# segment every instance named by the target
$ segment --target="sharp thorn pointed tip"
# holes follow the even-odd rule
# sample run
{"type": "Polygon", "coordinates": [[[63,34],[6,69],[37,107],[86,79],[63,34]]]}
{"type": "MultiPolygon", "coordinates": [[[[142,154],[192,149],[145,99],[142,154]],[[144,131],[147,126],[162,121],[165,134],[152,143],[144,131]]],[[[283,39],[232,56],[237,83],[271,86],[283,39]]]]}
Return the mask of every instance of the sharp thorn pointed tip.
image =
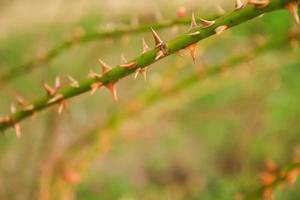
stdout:
{"type": "Polygon", "coordinates": [[[196,27],[197,27],[197,23],[196,22],[194,13],[192,13],[192,15],[191,19],[192,17],[191,22],[190,29],[192,29],[196,27]]]}

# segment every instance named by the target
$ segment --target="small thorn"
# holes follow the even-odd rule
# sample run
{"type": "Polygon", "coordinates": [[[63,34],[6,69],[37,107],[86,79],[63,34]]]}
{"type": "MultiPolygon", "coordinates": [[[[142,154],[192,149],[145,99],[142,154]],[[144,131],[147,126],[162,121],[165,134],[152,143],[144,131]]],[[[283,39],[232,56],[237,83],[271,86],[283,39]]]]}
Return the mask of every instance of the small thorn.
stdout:
{"type": "Polygon", "coordinates": [[[34,110],[34,106],[35,105],[32,104],[24,106],[24,110],[27,111],[33,111],[34,110]]]}
{"type": "Polygon", "coordinates": [[[201,34],[200,31],[195,31],[197,32],[189,33],[188,35],[192,36],[196,36],[201,34]]]}
{"type": "Polygon", "coordinates": [[[131,63],[121,64],[120,63],[120,67],[127,68],[133,68],[137,65],[136,64],[135,62],[129,62],[131,63]]]}
{"type": "Polygon", "coordinates": [[[139,75],[140,71],[139,69],[137,70],[136,71],[134,75],[134,79],[137,79],[138,73],[139,75]]]}
{"type": "Polygon", "coordinates": [[[59,104],[57,112],[59,116],[60,115],[61,115],[64,110],[65,110],[66,106],[66,105],[65,101],[61,101],[59,104]]]}
{"type": "Polygon", "coordinates": [[[12,104],[11,103],[10,108],[12,114],[16,113],[16,108],[14,104],[12,104]]]}
{"type": "Polygon", "coordinates": [[[162,46],[164,44],[160,37],[159,36],[152,27],[151,29],[152,35],[154,39],[155,43],[155,46],[158,47],[162,46]]]}
{"type": "Polygon", "coordinates": [[[190,26],[190,30],[198,26],[195,19],[194,13],[192,13],[192,18],[190,26]]]}
{"type": "Polygon", "coordinates": [[[221,35],[228,27],[226,25],[222,25],[222,26],[217,27],[215,30],[216,35],[221,35]]]}
{"type": "Polygon", "coordinates": [[[55,93],[56,92],[54,88],[50,87],[45,81],[43,84],[43,86],[49,96],[53,96],[55,93]]]}
{"type": "Polygon", "coordinates": [[[14,123],[14,127],[16,136],[18,138],[20,138],[22,134],[21,133],[21,128],[19,123],[14,123]]]}
{"type": "Polygon", "coordinates": [[[215,6],[217,11],[219,15],[224,15],[225,14],[225,10],[223,8],[220,4],[216,3],[215,6]]]}
{"type": "Polygon", "coordinates": [[[18,105],[23,106],[25,106],[27,103],[22,97],[18,96],[17,95],[16,100],[18,104],[18,105]]]}
{"type": "Polygon", "coordinates": [[[204,18],[200,18],[201,23],[203,27],[203,28],[207,28],[215,24],[215,22],[213,19],[212,21],[203,19],[204,18]]]}
{"type": "Polygon", "coordinates": [[[189,52],[191,56],[194,63],[195,65],[196,56],[196,52],[197,44],[194,44],[190,45],[186,48],[189,52]]]}
{"type": "Polygon", "coordinates": [[[62,84],[61,86],[61,81],[59,76],[56,76],[55,81],[55,88],[54,86],[55,90],[59,90],[57,89],[61,88],[62,84]]]}
{"type": "Polygon", "coordinates": [[[144,38],[142,38],[143,48],[142,54],[146,53],[150,48],[149,47],[146,42],[144,38]]]}
{"type": "Polygon", "coordinates": [[[88,75],[89,78],[101,78],[102,76],[102,75],[95,72],[91,69],[90,68],[88,75]]]}
{"type": "Polygon", "coordinates": [[[101,67],[103,74],[105,74],[111,70],[112,68],[104,62],[99,58],[98,61],[101,67]]]}
{"type": "Polygon", "coordinates": [[[286,7],[290,12],[293,17],[294,20],[297,25],[300,26],[300,21],[298,13],[298,10],[299,2],[291,2],[287,4],[286,7]]]}
{"type": "Polygon", "coordinates": [[[161,50],[157,52],[159,53],[156,54],[155,60],[158,60],[165,56],[164,52],[161,50]]]}
{"type": "Polygon", "coordinates": [[[139,71],[139,73],[141,73],[143,77],[143,78],[146,82],[147,78],[147,69],[149,68],[145,67],[144,68],[140,68],[139,71]]]}
{"type": "Polygon", "coordinates": [[[248,0],[247,3],[248,4],[253,5],[257,8],[263,8],[269,5],[270,1],[271,0],[248,0]]]}
{"type": "Polygon", "coordinates": [[[69,75],[67,76],[70,82],[71,82],[70,86],[75,88],[79,88],[80,86],[78,81],[74,79],[71,75],[69,75]]]}
{"type": "Polygon", "coordinates": [[[51,104],[58,101],[62,100],[64,97],[62,94],[57,94],[49,100],[48,101],[48,102],[46,103],[51,104]]]}
{"type": "Polygon", "coordinates": [[[92,85],[90,86],[91,88],[90,96],[94,95],[97,90],[102,86],[102,83],[97,82],[97,83],[90,84],[92,85]]]}
{"type": "Polygon", "coordinates": [[[235,0],[235,10],[239,10],[243,8],[244,6],[244,5],[241,0],[235,0]]]}
{"type": "Polygon", "coordinates": [[[106,85],[104,86],[109,89],[112,94],[114,101],[117,102],[118,100],[117,91],[116,90],[115,83],[109,83],[106,85]]]}
{"type": "Polygon", "coordinates": [[[123,63],[127,63],[128,62],[124,54],[125,53],[121,53],[121,62],[123,63]]]}

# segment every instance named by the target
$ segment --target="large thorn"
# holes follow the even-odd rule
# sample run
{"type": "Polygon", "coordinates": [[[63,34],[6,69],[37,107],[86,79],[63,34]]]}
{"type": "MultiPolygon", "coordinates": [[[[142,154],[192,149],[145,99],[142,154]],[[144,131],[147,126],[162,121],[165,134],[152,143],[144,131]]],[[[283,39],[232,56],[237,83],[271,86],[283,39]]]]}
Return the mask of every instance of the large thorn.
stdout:
{"type": "Polygon", "coordinates": [[[146,42],[144,38],[142,38],[143,48],[142,54],[146,53],[150,48],[149,47],[146,42]]]}
{"type": "Polygon", "coordinates": [[[215,31],[216,35],[220,35],[228,28],[227,25],[223,25],[218,27],[215,29],[215,31]]]}
{"type": "Polygon", "coordinates": [[[156,32],[152,27],[151,29],[152,35],[154,39],[155,42],[155,46],[158,47],[162,46],[164,43],[156,32]]]}
{"type": "Polygon", "coordinates": [[[243,8],[244,6],[244,5],[241,0],[235,0],[235,10],[239,10],[243,8]]]}
{"type": "Polygon", "coordinates": [[[90,96],[94,95],[97,90],[102,86],[102,83],[97,82],[97,83],[90,84],[92,85],[90,86],[91,88],[90,96]]]}
{"type": "Polygon", "coordinates": [[[141,74],[142,75],[144,80],[146,81],[147,79],[147,67],[143,67],[145,68],[140,68],[135,72],[134,79],[137,79],[138,74],[141,74]]]}
{"type": "Polygon", "coordinates": [[[157,52],[155,59],[155,61],[160,59],[164,57],[165,55],[163,51],[161,50],[157,52]]]}
{"type": "Polygon", "coordinates": [[[196,50],[197,44],[193,44],[191,45],[190,45],[187,47],[186,48],[189,52],[191,56],[194,63],[195,63],[196,57],[196,50]]]}
{"type": "Polygon", "coordinates": [[[57,94],[49,100],[48,101],[47,103],[50,104],[60,101],[64,98],[63,94],[57,94]]]}
{"type": "Polygon", "coordinates": [[[48,85],[46,82],[43,82],[43,86],[49,96],[53,96],[55,94],[56,90],[48,85]]]}
{"type": "Polygon", "coordinates": [[[64,110],[65,110],[66,106],[66,102],[65,101],[61,101],[58,106],[57,112],[59,116],[60,115],[61,115],[64,110]]]}
{"type": "Polygon", "coordinates": [[[194,13],[192,13],[192,18],[191,16],[192,20],[191,18],[190,30],[198,26],[195,19],[194,13]]]}
{"type": "Polygon", "coordinates": [[[90,69],[88,73],[88,77],[91,78],[101,78],[102,76],[102,74],[99,74],[95,72],[91,69],[90,69]]]}
{"type": "Polygon", "coordinates": [[[215,24],[215,22],[213,19],[212,21],[203,19],[204,18],[200,18],[201,23],[203,27],[203,28],[207,28],[215,24]]]}
{"type": "Polygon", "coordinates": [[[297,25],[300,26],[300,22],[298,12],[298,7],[300,2],[291,2],[287,4],[286,7],[290,12],[293,17],[294,20],[297,25]]]}
{"type": "Polygon", "coordinates": [[[70,75],[68,75],[68,78],[71,83],[70,84],[71,87],[78,88],[80,87],[79,82],[76,80],[70,75]]]}
{"type": "Polygon", "coordinates": [[[56,76],[55,81],[55,85],[54,86],[55,90],[56,90],[60,89],[62,85],[61,82],[60,77],[58,76],[56,76]]]}
{"type": "Polygon", "coordinates": [[[106,89],[107,87],[108,89],[112,94],[114,101],[117,102],[118,100],[117,89],[116,91],[115,83],[109,83],[105,85],[106,89]]]}
{"type": "Polygon", "coordinates": [[[255,7],[259,8],[263,8],[269,5],[270,1],[271,0],[248,0],[247,3],[248,4],[254,5],[255,7]]]}
{"type": "Polygon", "coordinates": [[[18,138],[20,138],[22,134],[21,133],[21,128],[19,123],[14,123],[14,127],[16,136],[18,138]]]}
{"type": "Polygon", "coordinates": [[[16,99],[16,100],[18,104],[18,105],[23,107],[27,105],[28,104],[21,96],[17,96],[16,99]]]}
{"type": "Polygon", "coordinates": [[[105,74],[111,70],[112,69],[109,65],[104,62],[99,58],[98,61],[102,70],[103,74],[105,74]]]}

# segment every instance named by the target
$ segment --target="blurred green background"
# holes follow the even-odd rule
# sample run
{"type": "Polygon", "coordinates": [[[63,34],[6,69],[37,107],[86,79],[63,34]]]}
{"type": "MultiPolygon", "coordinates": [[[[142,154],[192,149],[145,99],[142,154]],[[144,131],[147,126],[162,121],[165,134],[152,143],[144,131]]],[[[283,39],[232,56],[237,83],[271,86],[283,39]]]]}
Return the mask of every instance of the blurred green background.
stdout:
{"type": "MultiPolygon", "coordinates": [[[[225,61],[236,55],[246,55],[262,41],[272,41],[285,36],[294,28],[291,17],[287,11],[278,11],[258,18],[227,31],[221,36],[214,36],[198,43],[196,65],[185,51],[183,56],[173,55],[149,67],[147,82],[143,81],[141,76],[136,80],[129,76],[117,84],[120,99],[119,103],[114,103],[108,91],[101,88],[94,96],[82,95],[68,101],[68,109],[59,117],[53,108],[38,114],[35,120],[22,121],[22,139],[16,139],[13,130],[9,130],[0,140],[0,199],[21,200],[27,199],[134,200],[229,199],[240,200],[241,195],[254,191],[261,183],[259,175],[264,169],[264,162],[270,159],[282,166],[300,154],[300,111],[299,50],[288,45],[275,47],[251,59],[240,62],[234,69],[225,61]],[[179,89],[175,92],[169,92],[170,88],[186,78],[202,71],[205,66],[212,66],[226,62],[219,74],[205,76],[195,84],[179,89]]],[[[193,10],[198,17],[216,15],[215,3],[221,4],[226,11],[233,10],[234,2],[230,0],[215,1],[195,0],[180,0],[176,1],[158,0],[151,1],[125,0],[112,1],[98,0],[44,0],[2,1],[0,3],[0,72],[21,64],[49,50],[69,37],[72,32],[83,29],[87,32],[121,26],[137,18],[142,23],[155,22],[162,19],[176,19],[178,7],[185,6],[188,17],[193,10]]],[[[140,54],[142,46],[140,38],[145,37],[149,44],[153,45],[150,32],[147,32],[97,40],[83,44],[78,43],[38,69],[19,77],[0,89],[0,116],[9,112],[9,107],[18,94],[31,101],[45,94],[41,86],[42,80],[52,84],[56,75],[60,75],[66,85],[68,73],[79,80],[87,77],[88,69],[92,68],[97,71],[97,58],[100,57],[112,66],[118,64],[122,51],[130,59],[140,54]]],[[[293,186],[275,191],[274,199],[283,200],[296,200],[300,198],[300,181],[293,186]]],[[[177,26],[178,31],[172,31],[174,27],[158,31],[163,39],[168,40],[187,30],[188,26],[177,26]]]]}

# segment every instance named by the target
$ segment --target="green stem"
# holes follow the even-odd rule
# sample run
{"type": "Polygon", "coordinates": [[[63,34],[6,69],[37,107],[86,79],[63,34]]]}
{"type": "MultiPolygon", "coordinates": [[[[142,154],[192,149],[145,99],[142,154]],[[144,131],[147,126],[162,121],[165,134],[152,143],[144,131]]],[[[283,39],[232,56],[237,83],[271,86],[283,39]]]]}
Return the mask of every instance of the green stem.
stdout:
{"type": "MultiPolygon", "coordinates": [[[[198,42],[215,34],[215,30],[217,27],[225,25],[229,28],[250,20],[264,13],[271,12],[276,10],[285,8],[286,4],[291,2],[295,2],[297,0],[273,0],[264,8],[256,8],[255,6],[249,5],[240,10],[234,11],[219,18],[218,18],[213,26],[207,28],[197,27],[186,33],[166,43],[165,57],[198,42]],[[200,30],[200,34],[193,36],[189,34],[195,32],[200,30]]],[[[123,78],[135,72],[139,68],[144,68],[158,61],[155,57],[160,50],[160,48],[154,48],[130,61],[135,63],[135,67],[130,69],[122,67],[118,65],[100,78],[90,78],[80,81],[78,88],[68,86],[64,87],[57,92],[63,96],[63,100],[65,100],[77,96],[90,90],[92,84],[98,82],[103,84],[114,83],[123,78]]],[[[40,111],[59,102],[48,103],[53,98],[49,96],[45,96],[33,102],[33,110],[27,111],[22,109],[9,116],[7,121],[0,123],[0,131],[4,131],[8,128],[13,126],[20,121],[31,116],[33,111],[35,112],[40,111]]]]}
{"type": "MultiPolygon", "coordinates": [[[[190,23],[190,19],[186,18],[182,19],[178,18],[178,19],[167,20],[163,20],[158,22],[147,24],[140,25],[136,26],[126,26],[110,30],[103,30],[91,32],[84,34],[75,38],[66,40],[49,51],[44,55],[42,59],[40,58],[33,58],[25,63],[11,68],[4,72],[0,74],[0,79],[1,81],[0,88],[5,86],[8,82],[35,69],[39,68],[43,66],[42,64],[45,64],[49,62],[64,51],[79,43],[82,44],[97,40],[106,38],[119,37],[123,35],[129,34],[138,33],[149,31],[151,27],[157,30],[166,28],[171,27],[177,25],[187,25],[190,23]]],[[[218,17],[210,17],[207,19],[215,19],[218,17]]]]}

